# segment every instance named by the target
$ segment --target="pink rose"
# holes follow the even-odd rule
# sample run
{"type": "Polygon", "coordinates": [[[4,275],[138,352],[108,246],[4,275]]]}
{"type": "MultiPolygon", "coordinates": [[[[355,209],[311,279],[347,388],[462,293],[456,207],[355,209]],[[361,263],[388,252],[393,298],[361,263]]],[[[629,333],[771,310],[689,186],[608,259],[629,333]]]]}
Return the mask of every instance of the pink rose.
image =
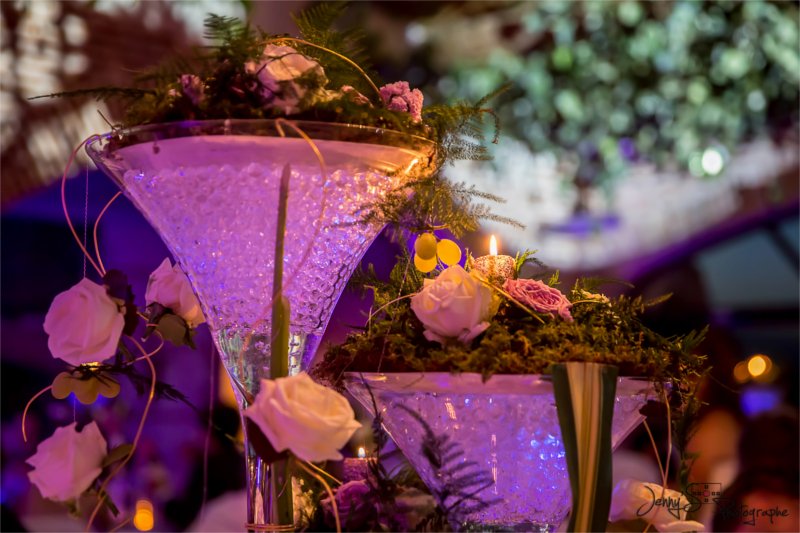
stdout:
{"type": "Polygon", "coordinates": [[[556,313],[566,320],[572,323],[573,319],[569,311],[572,305],[568,299],[558,290],[538,280],[526,279],[519,279],[515,280],[509,279],[504,283],[504,289],[517,301],[525,305],[538,312],[555,314],[556,313]]]}
{"type": "MultiPolygon", "coordinates": [[[[366,520],[371,516],[371,509],[370,502],[366,497],[371,489],[367,480],[354,480],[341,485],[335,492],[335,498],[338,511],[343,525],[347,525],[349,529],[365,525],[366,520]]],[[[319,501],[326,516],[327,517],[333,518],[333,507],[329,496],[319,501]]]]}
{"type": "Polygon", "coordinates": [[[394,111],[407,112],[411,115],[413,121],[417,123],[421,121],[421,114],[423,103],[423,93],[417,89],[410,90],[408,82],[402,81],[385,85],[380,88],[380,93],[383,100],[386,105],[387,109],[394,111]]]}

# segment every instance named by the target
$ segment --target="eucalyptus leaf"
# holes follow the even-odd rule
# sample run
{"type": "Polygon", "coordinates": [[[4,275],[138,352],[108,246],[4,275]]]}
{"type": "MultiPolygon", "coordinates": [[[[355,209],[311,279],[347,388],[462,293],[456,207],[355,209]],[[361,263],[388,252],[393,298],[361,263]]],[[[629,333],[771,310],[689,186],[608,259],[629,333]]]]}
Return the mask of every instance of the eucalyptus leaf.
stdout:
{"type": "Polygon", "coordinates": [[[57,399],[66,399],[72,391],[72,377],[70,373],[66,372],[62,372],[57,375],[52,384],[51,395],[57,399]]]}
{"type": "Polygon", "coordinates": [[[177,315],[170,313],[162,315],[158,322],[157,329],[164,339],[176,346],[181,346],[187,343],[185,341],[188,331],[188,327],[185,321],[177,315]]]}
{"type": "Polygon", "coordinates": [[[114,463],[123,459],[129,454],[133,448],[133,444],[127,443],[115,447],[110,451],[104,459],[101,465],[104,468],[114,463]]]}
{"type": "Polygon", "coordinates": [[[107,491],[100,491],[97,495],[101,498],[104,508],[105,506],[114,517],[119,516],[119,510],[111,498],[107,491]]]}

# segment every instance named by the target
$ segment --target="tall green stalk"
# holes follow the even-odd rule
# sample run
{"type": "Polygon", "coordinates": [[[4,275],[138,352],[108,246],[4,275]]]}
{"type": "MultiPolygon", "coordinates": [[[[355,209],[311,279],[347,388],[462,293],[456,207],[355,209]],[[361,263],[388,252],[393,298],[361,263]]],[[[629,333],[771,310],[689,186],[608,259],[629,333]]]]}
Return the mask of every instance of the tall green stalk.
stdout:
{"type": "MultiPolygon", "coordinates": [[[[288,376],[288,358],[290,307],[288,300],[283,293],[282,279],[283,270],[284,245],[291,166],[287,163],[283,170],[280,183],[275,247],[272,304],[270,377],[274,379],[288,376]]],[[[285,458],[273,462],[270,468],[270,489],[274,502],[276,516],[272,517],[273,522],[282,525],[293,524],[293,500],[289,460],[285,458]]]]}

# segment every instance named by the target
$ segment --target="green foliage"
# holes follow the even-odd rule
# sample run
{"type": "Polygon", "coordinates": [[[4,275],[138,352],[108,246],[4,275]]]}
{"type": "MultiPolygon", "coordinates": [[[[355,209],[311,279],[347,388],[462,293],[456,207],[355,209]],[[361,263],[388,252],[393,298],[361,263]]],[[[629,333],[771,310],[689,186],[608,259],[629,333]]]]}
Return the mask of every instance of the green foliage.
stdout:
{"type": "MultiPolygon", "coordinates": [[[[343,14],[347,6],[347,2],[321,2],[307,8],[291,16],[301,36],[305,40],[343,55],[360,66],[378,85],[376,73],[371,71],[370,57],[363,43],[366,34],[359,28],[348,28],[338,32],[333,27],[343,14]]],[[[312,57],[325,64],[325,71],[333,86],[351,85],[373,101],[378,97],[364,78],[354,78],[352,67],[345,62],[315,48],[299,45],[298,49],[308,56],[312,57]]]]}
{"type": "Polygon", "coordinates": [[[98,101],[103,101],[118,98],[123,100],[144,98],[146,96],[152,94],[151,90],[135,88],[111,87],[106,86],[102,87],[97,87],[89,89],[81,89],[35,96],[28,99],[33,100],[44,98],[69,97],[79,97],[90,96],[94,98],[98,101]]]}
{"type": "Polygon", "coordinates": [[[533,263],[540,267],[544,267],[543,263],[535,257],[536,250],[526,250],[523,252],[518,252],[515,256],[515,274],[518,278],[522,269],[525,265],[529,263],[533,263]]]}
{"type": "MultiPolygon", "coordinates": [[[[720,142],[731,150],[741,141],[773,131],[793,128],[799,118],[797,104],[800,82],[800,35],[797,2],[697,1],[654,2],[631,0],[622,2],[578,2],[510,3],[504,8],[518,20],[520,30],[508,40],[497,34],[497,60],[475,64],[459,61],[452,75],[451,92],[441,95],[447,99],[478,97],[475,87],[483,91],[509,76],[514,86],[496,109],[513,136],[529,143],[533,151],[551,151],[580,161],[577,179],[591,183],[615,178],[636,158],[663,164],[674,161],[701,175],[700,156],[707,147],[720,142]]],[[[452,18],[438,17],[442,24],[460,24],[452,18]]]]}
{"type": "Polygon", "coordinates": [[[414,180],[388,193],[385,199],[379,204],[370,206],[365,215],[365,222],[390,223],[416,233],[421,233],[436,228],[446,227],[457,237],[478,229],[481,220],[491,220],[522,228],[523,226],[512,219],[494,214],[492,210],[487,204],[481,202],[475,203],[476,199],[496,203],[504,203],[503,199],[495,195],[480,191],[473,186],[468,186],[463,183],[454,183],[439,174],[429,177],[425,177],[414,180]]]}
{"type": "Polygon", "coordinates": [[[483,500],[475,496],[494,484],[493,474],[474,461],[464,461],[465,453],[460,443],[453,441],[450,435],[436,435],[421,414],[404,405],[397,405],[423,427],[424,435],[420,444],[422,451],[435,475],[441,482],[441,486],[434,489],[433,494],[442,505],[441,512],[453,522],[462,523],[465,516],[479,512],[502,500],[483,500]]]}
{"type": "MultiPolygon", "coordinates": [[[[488,115],[494,121],[494,142],[499,131],[498,118],[484,105],[506,89],[501,87],[475,104],[434,105],[422,108],[422,122],[416,123],[410,113],[388,110],[365,75],[368,65],[360,29],[335,30],[334,25],[344,11],[345,3],[321,2],[293,16],[304,42],[262,32],[235,18],[210,14],[205,22],[205,36],[215,44],[196,51],[193,56],[174,59],[139,74],[132,88],[102,88],[76,91],[52,96],[93,95],[99,98],[123,97],[127,100],[126,115],[120,127],[189,120],[229,119],[267,119],[287,116],[285,108],[274,103],[275,93],[263,85],[253,65],[260,65],[266,42],[285,44],[318,61],[325,74],[314,71],[289,82],[278,82],[281,90],[300,92],[302,96],[288,116],[292,119],[344,123],[385,128],[433,140],[436,148],[415,179],[390,194],[384,202],[366,208],[362,222],[394,225],[418,231],[447,227],[456,235],[477,229],[480,220],[491,220],[521,226],[510,219],[495,215],[485,203],[472,203],[474,199],[497,202],[499,198],[464,185],[451,183],[441,175],[441,168],[454,159],[485,159],[489,157],[484,144],[483,119],[488,115]],[[346,85],[354,87],[371,101],[367,103],[340,89],[346,85]],[[180,77],[191,73],[196,87],[184,88],[180,77]],[[356,68],[340,54],[361,67],[356,68]]],[[[123,135],[113,145],[121,146],[128,142],[123,135]]],[[[374,81],[375,73],[366,73],[374,81]]]]}
{"type": "MultiPolygon", "coordinates": [[[[394,268],[388,282],[376,280],[372,269],[358,274],[352,280],[374,292],[374,315],[363,332],[351,334],[343,344],[330,347],[323,361],[314,370],[315,374],[337,383],[345,372],[475,372],[487,377],[493,374],[546,374],[553,363],[573,361],[597,362],[619,366],[620,375],[646,377],[658,383],[670,382],[678,398],[687,398],[705,363],[705,357],[693,353],[705,332],[692,332],[687,335],[667,338],[648,328],[639,320],[649,304],[641,298],[623,296],[607,301],[586,299],[586,284],[579,280],[566,295],[573,304],[571,311],[573,322],[542,315],[535,315],[504,298],[488,329],[470,344],[454,342],[443,345],[425,339],[423,325],[410,308],[410,296],[421,290],[423,279],[405,254],[394,268]]],[[[686,405],[682,399],[677,406],[686,405]]]]}

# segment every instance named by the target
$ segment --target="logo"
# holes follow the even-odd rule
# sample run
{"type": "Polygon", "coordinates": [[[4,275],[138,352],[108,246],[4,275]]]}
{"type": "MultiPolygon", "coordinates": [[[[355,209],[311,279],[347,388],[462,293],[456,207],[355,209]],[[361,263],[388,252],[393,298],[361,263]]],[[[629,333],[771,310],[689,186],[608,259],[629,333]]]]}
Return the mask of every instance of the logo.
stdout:
{"type": "Polygon", "coordinates": [[[671,515],[678,520],[682,520],[682,513],[685,517],[685,513],[690,511],[692,507],[692,503],[687,501],[687,498],[682,494],[677,498],[669,496],[661,497],[648,485],[643,486],[650,494],[650,501],[643,504],[638,508],[636,513],[639,518],[649,514],[654,507],[659,507],[663,508],[671,515]]]}
{"type": "Polygon", "coordinates": [[[744,525],[755,526],[758,519],[763,517],[773,524],[775,519],[789,516],[789,510],[776,506],[768,509],[751,507],[731,499],[722,499],[722,485],[718,483],[692,483],[687,486],[685,496],[690,503],[683,508],[688,512],[696,512],[702,505],[713,504],[718,504],[718,511],[724,519],[735,520],[744,525]]]}
{"type": "Polygon", "coordinates": [[[718,503],[721,497],[722,491],[722,487],[721,483],[690,483],[687,487],[686,496],[691,505],[690,512],[696,512],[702,505],[709,504],[718,503]]]}

